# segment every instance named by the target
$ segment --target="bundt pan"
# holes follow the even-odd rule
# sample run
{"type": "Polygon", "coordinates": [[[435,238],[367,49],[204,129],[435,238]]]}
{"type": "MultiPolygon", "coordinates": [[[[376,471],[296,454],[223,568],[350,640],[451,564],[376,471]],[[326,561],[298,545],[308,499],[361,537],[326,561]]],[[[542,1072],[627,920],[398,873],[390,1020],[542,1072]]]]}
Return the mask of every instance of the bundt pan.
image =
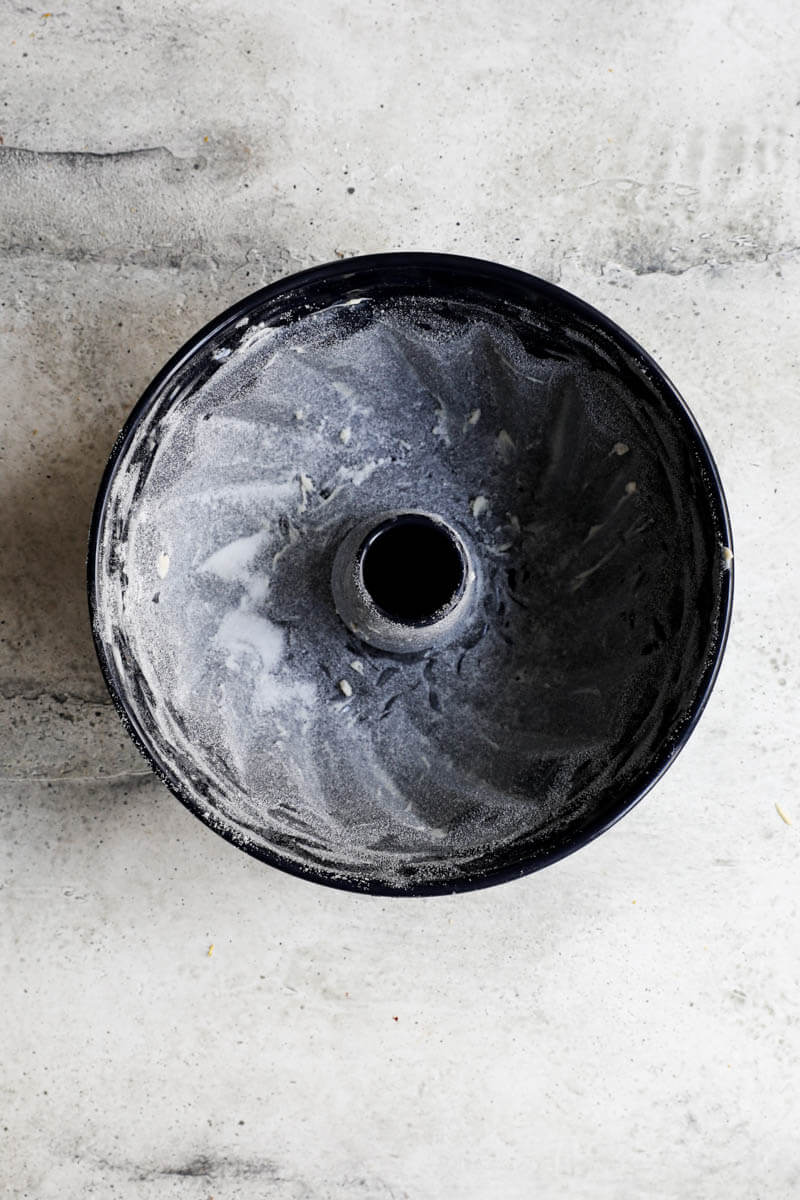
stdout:
{"type": "Polygon", "coordinates": [[[605,831],[652,787],[686,741],[712,688],[726,638],[732,593],[731,533],[720,481],[704,438],[676,390],[651,358],[606,317],[556,286],[494,263],[434,254],[388,254],[342,261],[303,272],[245,298],[197,334],[159,374],[128,418],[100,486],[90,537],[89,598],[96,648],[112,697],[136,743],[174,794],[214,830],[259,859],[310,880],[365,892],[415,895],[462,890],[508,880],[552,863],[605,831]]]}

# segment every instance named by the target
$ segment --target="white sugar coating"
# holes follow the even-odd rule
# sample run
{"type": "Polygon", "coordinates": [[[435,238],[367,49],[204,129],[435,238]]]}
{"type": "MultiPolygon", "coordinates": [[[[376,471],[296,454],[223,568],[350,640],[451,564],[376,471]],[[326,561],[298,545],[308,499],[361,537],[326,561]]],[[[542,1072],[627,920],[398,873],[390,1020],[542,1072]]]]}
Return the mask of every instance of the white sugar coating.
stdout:
{"type": "Polygon", "coordinates": [[[516,447],[513,440],[505,429],[501,429],[498,434],[496,440],[497,451],[505,462],[510,462],[516,453],[516,447]]]}
{"type": "Polygon", "coordinates": [[[251,570],[253,559],[265,543],[267,536],[266,530],[252,535],[236,539],[212,553],[200,566],[200,570],[211,572],[221,579],[229,581],[238,581],[245,584],[253,577],[251,570]]]}
{"type": "Polygon", "coordinates": [[[110,493],[100,552],[98,630],[154,747],[168,764],[172,779],[213,820],[232,822],[244,838],[293,861],[390,882],[411,864],[419,877],[437,879],[495,847],[574,820],[629,764],[627,729],[642,693],[652,709],[636,736],[647,747],[658,739],[657,709],[668,660],[691,644],[692,629],[670,628],[675,557],[699,543],[690,502],[673,491],[660,460],[679,452],[607,373],[528,353],[511,327],[465,305],[455,320],[419,301],[379,307],[366,299],[313,314],[286,327],[243,325],[210,355],[215,368],[202,386],[151,412],[122,456],[110,493]],[[466,531],[481,558],[486,591],[474,626],[460,643],[408,661],[369,650],[337,618],[330,592],[331,559],[346,532],[371,514],[403,507],[434,512],[466,531]],[[638,627],[628,621],[633,584],[644,607],[638,627]]]}
{"type": "Polygon", "coordinates": [[[263,618],[252,613],[237,610],[227,612],[222,619],[214,639],[217,645],[228,652],[225,665],[230,670],[236,672],[257,656],[264,676],[272,675],[280,663],[284,648],[284,632],[263,618]]]}

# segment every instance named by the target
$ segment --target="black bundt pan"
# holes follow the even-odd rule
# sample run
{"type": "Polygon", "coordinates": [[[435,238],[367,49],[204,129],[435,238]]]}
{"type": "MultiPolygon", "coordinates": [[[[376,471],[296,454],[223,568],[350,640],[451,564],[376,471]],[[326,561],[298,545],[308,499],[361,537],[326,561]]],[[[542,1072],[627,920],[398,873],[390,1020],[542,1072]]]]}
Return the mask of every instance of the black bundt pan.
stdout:
{"type": "Polygon", "coordinates": [[[215,830],[238,847],[280,869],[333,887],[375,894],[416,896],[459,892],[496,884],[536,871],[586,845],[617,822],[654,786],[689,738],[712,691],[725,647],[731,615],[733,585],[731,528],[721,482],[708,445],[681,396],[657,364],[630,336],[593,307],[550,283],[506,266],[465,257],[428,253],[392,253],[339,261],[304,271],[262,289],[229,308],[188,341],[157,375],[132,411],[112,451],[101,482],[91,525],[88,556],[88,599],[99,662],[114,703],[131,737],[167,786],[198,817],[200,806],[182,787],[170,762],[158,753],[116,667],[103,646],[96,624],[98,550],[108,495],[119,461],[142,419],[176,382],[199,386],[212,371],[205,349],[211,341],[243,318],[286,325],[308,313],[357,296],[378,300],[408,296],[432,298],[446,307],[448,300],[477,302],[500,317],[506,312],[525,310],[548,335],[544,352],[566,361],[582,344],[600,344],[645,405],[653,403],[654,394],[680,430],[693,464],[693,479],[676,481],[701,497],[708,515],[707,578],[700,591],[697,616],[702,630],[691,692],[664,719],[665,737],[640,765],[632,785],[630,779],[603,792],[597,804],[576,823],[509,846],[500,845],[447,883],[399,879],[390,883],[303,866],[242,838],[241,831],[225,819],[214,823],[215,830]]]}

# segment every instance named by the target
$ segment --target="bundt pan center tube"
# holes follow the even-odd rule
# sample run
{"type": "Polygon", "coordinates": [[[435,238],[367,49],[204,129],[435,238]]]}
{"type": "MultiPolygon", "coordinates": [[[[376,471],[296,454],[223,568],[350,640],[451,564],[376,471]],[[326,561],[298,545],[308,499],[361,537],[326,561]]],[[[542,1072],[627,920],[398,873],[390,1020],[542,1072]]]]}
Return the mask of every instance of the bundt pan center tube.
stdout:
{"type": "Polygon", "coordinates": [[[332,584],[336,610],[351,632],[374,648],[408,654],[444,645],[464,631],[468,618],[473,614],[479,586],[474,559],[466,550],[465,539],[442,519],[424,512],[387,513],[357,526],[344,538],[334,560],[332,584]]]}
{"type": "Polygon", "coordinates": [[[332,263],[279,282],[239,302],[193,338],[158,375],[133,411],[113,450],[99,492],[89,540],[89,601],[97,651],[111,694],[134,740],[178,798],[224,837],[264,861],[320,883],[380,894],[444,893],[501,882],[551,863],[590,841],[632,807],[657,780],[689,736],[711,691],[727,636],[732,594],[732,541],[724,497],[708,446],[677,391],[645,351],[603,315],[557,287],[498,264],[436,254],[388,254],[332,263]]]}

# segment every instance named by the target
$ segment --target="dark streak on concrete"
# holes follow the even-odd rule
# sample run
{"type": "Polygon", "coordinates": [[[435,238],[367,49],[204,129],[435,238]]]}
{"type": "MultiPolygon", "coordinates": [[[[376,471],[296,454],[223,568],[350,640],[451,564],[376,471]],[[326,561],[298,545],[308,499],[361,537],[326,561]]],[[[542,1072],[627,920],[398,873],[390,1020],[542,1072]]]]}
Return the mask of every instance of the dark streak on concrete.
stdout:
{"type": "Polygon", "coordinates": [[[241,1159],[217,1158],[206,1155],[199,1155],[187,1162],[174,1166],[154,1167],[139,1171],[136,1175],[137,1181],[145,1181],[162,1178],[240,1179],[259,1178],[273,1182],[287,1181],[287,1177],[282,1175],[274,1162],[268,1159],[241,1159]]]}
{"type": "Polygon", "coordinates": [[[157,1173],[163,1176],[199,1177],[210,1178],[214,1173],[214,1164],[211,1159],[201,1156],[180,1167],[165,1168],[157,1173]]]}

